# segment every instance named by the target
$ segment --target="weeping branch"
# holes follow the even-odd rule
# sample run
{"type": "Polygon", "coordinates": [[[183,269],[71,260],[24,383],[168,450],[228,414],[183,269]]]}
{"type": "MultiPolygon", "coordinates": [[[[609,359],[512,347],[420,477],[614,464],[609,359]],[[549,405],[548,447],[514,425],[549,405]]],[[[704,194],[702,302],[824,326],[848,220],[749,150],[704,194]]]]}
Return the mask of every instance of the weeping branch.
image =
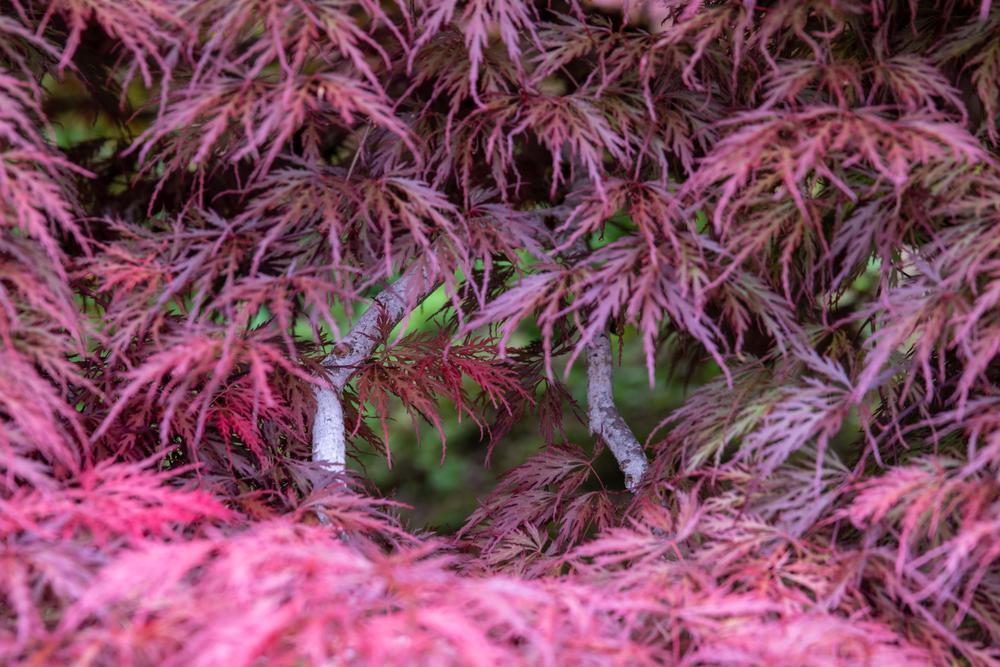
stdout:
{"type": "Polygon", "coordinates": [[[350,331],[324,360],[329,385],[315,388],[317,407],[313,425],[312,450],[313,460],[336,472],[343,471],[346,463],[346,431],[342,400],[343,390],[354,371],[370,357],[379,343],[379,319],[384,316],[394,327],[441,283],[434,278],[426,256],[416,260],[399,278],[376,297],[371,307],[359,318],[350,331]]]}
{"type": "Polygon", "coordinates": [[[590,431],[600,436],[610,449],[625,476],[626,487],[631,491],[635,491],[648,466],[648,461],[643,448],[617,409],[613,395],[613,367],[610,338],[607,333],[602,332],[587,344],[588,378],[588,417],[590,431]]]}
{"type": "MultiPolygon", "coordinates": [[[[587,343],[588,379],[588,425],[591,433],[598,435],[610,449],[624,475],[627,489],[634,492],[648,467],[648,460],[642,446],[618,410],[613,395],[613,367],[610,338],[606,332],[602,332],[587,343]]],[[[571,261],[578,261],[589,251],[585,239],[581,237],[572,242],[564,256],[571,261]]]]}

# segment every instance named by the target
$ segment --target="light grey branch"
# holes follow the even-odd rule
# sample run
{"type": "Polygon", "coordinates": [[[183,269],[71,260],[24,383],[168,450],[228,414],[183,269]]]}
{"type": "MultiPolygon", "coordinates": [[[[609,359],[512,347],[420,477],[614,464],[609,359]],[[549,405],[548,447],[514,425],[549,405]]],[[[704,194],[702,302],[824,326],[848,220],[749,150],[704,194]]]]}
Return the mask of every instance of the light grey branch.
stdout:
{"type": "Polygon", "coordinates": [[[377,296],[369,309],[361,315],[350,331],[324,360],[330,385],[314,389],[317,405],[317,409],[313,425],[312,446],[313,461],[322,463],[332,471],[343,472],[346,461],[346,432],[342,401],[342,393],[352,373],[371,356],[379,342],[378,320],[383,314],[392,326],[398,324],[413,308],[424,300],[441,282],[434,279],[426,257],[420,257],[396,281],[377,296]]]}
{"type": "MultiPolygon", "coordinates": [[[[606,332],[602,332],[587,342],[588,380],[588,420],[591,433],[597,434],[608,446],[625,476],[626,486],[630,492],[636,489],[648,466],[648,461],[643,448],[618,410],[613,397],[613,368],[610,338],[606,332]]],[[[585,238],[579,237],[571,243],[564,255],[569,261],[578,261],[589,251],[585,238]]]]}
{"type": "Polygon", "coordinates": [[[613,395],[613,370],[610,337],[605,333],[601,333],[587,344],[588,374],[588,414],[590,431],[600,436],[608,446],[625,476],[626,487],[632,492],[636,489],[648,466],[648,461],[643,448],[617,409],[613,395]]]}
{"type": "Polygon", "coordinates": [[[315,387],[314,392],[317,404],[312,433],[312,461],[323,463],[331,471],[340,472],[344,471],[346,460],[346,430],[341,399],[343,388],[315,387]]]}

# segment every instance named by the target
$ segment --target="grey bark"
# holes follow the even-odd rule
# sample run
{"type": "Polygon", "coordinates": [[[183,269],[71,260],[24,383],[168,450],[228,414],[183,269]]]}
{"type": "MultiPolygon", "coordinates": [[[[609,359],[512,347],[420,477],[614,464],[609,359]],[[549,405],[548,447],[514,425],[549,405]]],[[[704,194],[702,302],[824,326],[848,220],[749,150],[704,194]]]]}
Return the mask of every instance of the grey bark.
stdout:
{"type": "MultiPolygon", "coordinates": [[[[590,432],[599,436],[610,449],[624,475],[627,489],[634,492],[648,467],[648,460],[642,446],[618,410],[613,395],[613,368],[610,338],[606,332],[601,332],[588,342],[586,347],[588,367],[588,419],[590,432]]],[[[564,256],[571,261],[577,260],[586,254],[589,249],[583,237],[573,240],[564,256]]]]}
{"type": "Polygon", "coordinates": [[[342,472],[346,462],[346,431],[342,401],[342,393],[352,373],[371,356],[379,342],[378,320],[384,314],[393,327],[399,323],[413,308],[424,300],[441,282],[434,279],[426,258],[418,258],[396,281],[377,296],[369,309],[361,315],[349,332],[323,361],[329,381],[329,386],[316,387],[314,391],[317,403],[317,409],[313,423],[312,446],[313,461],[324,464],[331,471],[342,472]]]}
{"type": "Polygon", "coordinates": [[[648,466],[648,461],[643,448],[617,409],[613,395],[613,369],[610,338],[607,333],[602,332],[587,344],[588,378],[588,417],[590,431],[600,436],[610,449],[625,476],[626,487],[631,491],[635,491],[648,466]]]}

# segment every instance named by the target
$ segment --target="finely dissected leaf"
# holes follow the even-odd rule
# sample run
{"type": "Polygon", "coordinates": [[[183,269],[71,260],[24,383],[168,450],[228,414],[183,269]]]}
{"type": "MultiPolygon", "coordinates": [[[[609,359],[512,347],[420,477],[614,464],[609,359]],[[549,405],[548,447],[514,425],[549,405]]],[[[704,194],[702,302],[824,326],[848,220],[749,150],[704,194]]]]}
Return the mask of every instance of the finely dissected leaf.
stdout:
{"type": "Polygon", "coordinates": [[[172,665],[1000,665],[1000,6],[988,0],[602,0],[592,3],[521,0],[60,0],[0,2],[0,661],[5,664],[172,665]],[[365,444],[396,460],[425,421],[447,457],[472,450],[448,502],[480,502],[455,535],[432,536],[401,522],[402,504],[382,499],[345,464],[365,444]],[[473,424],[457,449],[447,418],[473,424]],[[625,439],[639,471],[614,461],[625,439]],[[478,457],[503,468],[490,488],[478,457]]]}

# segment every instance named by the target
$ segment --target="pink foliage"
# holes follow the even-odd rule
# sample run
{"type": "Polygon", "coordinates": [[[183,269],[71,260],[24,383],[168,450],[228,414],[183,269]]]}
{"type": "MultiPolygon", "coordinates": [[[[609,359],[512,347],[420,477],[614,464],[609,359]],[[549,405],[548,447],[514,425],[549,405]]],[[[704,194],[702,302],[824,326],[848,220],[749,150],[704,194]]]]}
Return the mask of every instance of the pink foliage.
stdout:
{"type": "Polygon", "coordinates": [[[13,665],[976,665],[1000,665],[1000,9],[988,0],[663,0],[589,3],[576,0],[357,0],[0,0],[0,661],[13,665]],[[397,336],[387,315],[370,339],[375,352],[350,370],[343,408],[348,435],[393,453],[386,422],[395,403],[444,434],[442,402],[478,425],[487,460],[518,419],[538,418],[539,451],[479,495],[481,504],[455,536],[418,535],[396,519],[396,508],[311,460],[310,428],[327,362],[346,336],[343,326],[397,276],[416,265],[446,294],[431,330],[397,336]],[[641,345],[650,382],[690,368],[718,368],[645,441],[650,465],[634,495],[598,464],[611,443],[570,441],[567,424],[585,415],[556,375],[610,333],[641,345]],[[72,113],[96,120],[92,140],[73,138],[72,113]]]}

